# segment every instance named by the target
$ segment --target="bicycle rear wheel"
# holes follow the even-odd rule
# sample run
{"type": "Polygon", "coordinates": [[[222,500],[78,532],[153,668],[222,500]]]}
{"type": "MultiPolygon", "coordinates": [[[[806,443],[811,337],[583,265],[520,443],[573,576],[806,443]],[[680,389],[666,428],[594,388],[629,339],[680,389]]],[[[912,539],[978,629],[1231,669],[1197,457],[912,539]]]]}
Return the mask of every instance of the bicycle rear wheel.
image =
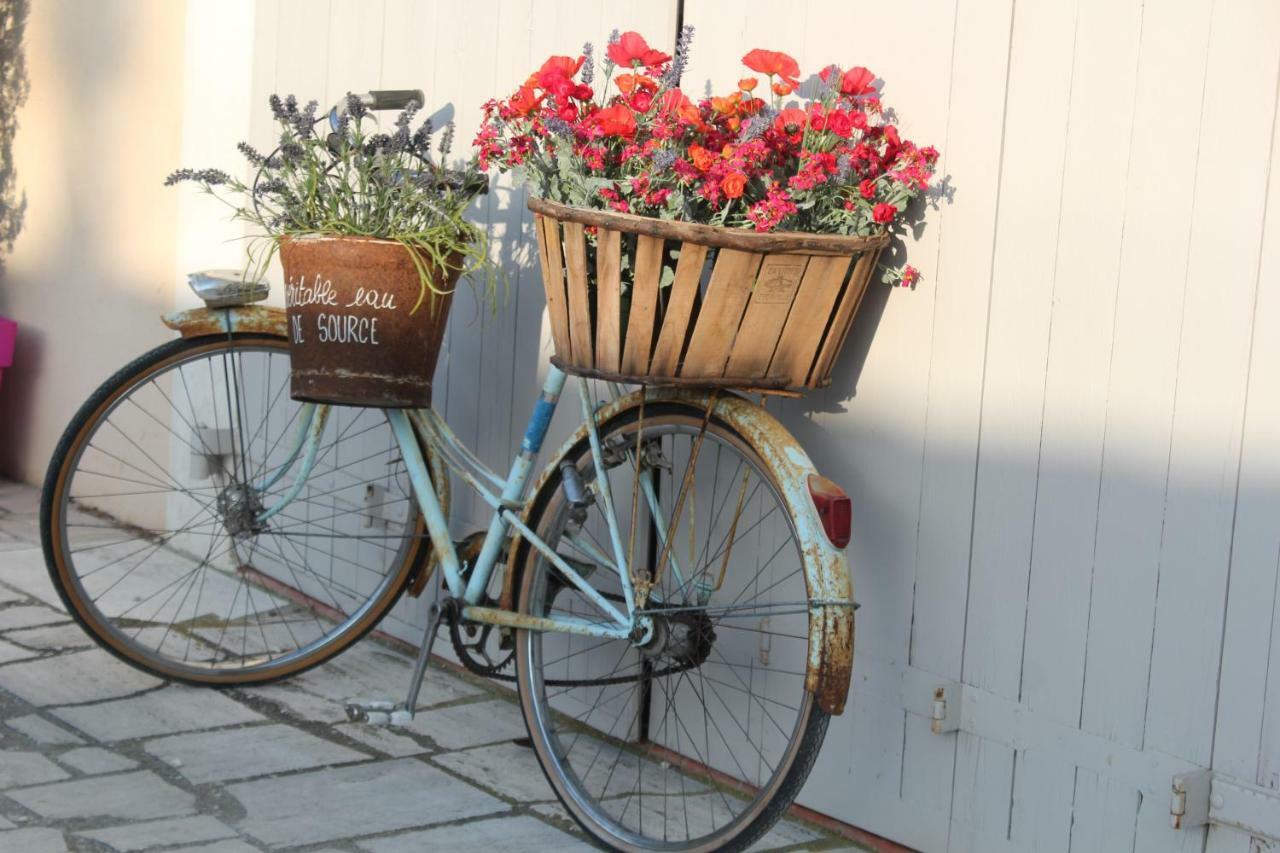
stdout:
{"type": "Polygon", "coordinates": [[[197,684],[250,684],[287,677],[333,657],[369,631],[391,608],[413,573],[424,569],[429,549],[398,447],[382,410],[333,407],[321,437],[316,466],[296,499],[262,527],[252,520],[291,487],[298,466],[261,491],[293,453],[302,406],[289,397],[289,357],[285,339],[267,335],[238,335],[175,340],[144,355],[105,382],[82,407],[64,433],[46,475],[41,516],[43,545],[50,575],[69,612],[99,644],[128,663],[162,677],[197,684]]]}
{"type": "MultiPolygon", "coordinates": [[[[652,630],[642,639],[607,640],[554,633],[518,632],[516,646],[521,703],[535,750],[550,783],[571,815],[596,842],[620,850],[740,850],[761,837],[786,811],[803,785],[824,737],[829,717],[803,687],[810,622],[801,538],[767,461],[730,426],[689,403],[665,402],[624,411],[600,427],[604,465],[629,559],[655,581],[647,603],[638,610],[652,620],[652,630]],[[659,510],[652,513],[640,477],[650,476],[659,510]]],[[[531,526],[599,592],[619,606],[624,599],[599,494],[600,477],[585,440],[551,465],[552,474],[531,515],[531,526]],[[570,505],[560,472],[567,461],[597,498],[586,507],[570,505]]],[[[518,610],[529,615],[600,619],[600,611],[536,551],[524,551],[518,610]]]]}

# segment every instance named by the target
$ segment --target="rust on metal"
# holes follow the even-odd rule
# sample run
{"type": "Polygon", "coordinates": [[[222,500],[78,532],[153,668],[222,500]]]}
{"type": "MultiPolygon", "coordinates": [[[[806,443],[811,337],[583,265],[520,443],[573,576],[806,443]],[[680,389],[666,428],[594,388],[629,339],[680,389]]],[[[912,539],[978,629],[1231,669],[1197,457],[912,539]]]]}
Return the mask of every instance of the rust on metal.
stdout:
{"type": "MultiPolygon", "coordinates": [[[[804,684],[823,710],[836,716],[844,711],[851,679],[854,647],[854,616],[852,583],[846,554],[828,542],[808,488],[808,476],[817,473],[810,459],[787,429],[764,409],[739,395],[722,393],[714,403],[714,414],[737,432],[778,473],[777,485],[806,545],[803,551],[804,573],[809,600],[829,603],[810,605],[810,631],[804,684]]],[[[713,404],[712,391],[674,388],[648,388],[609,402],[597,412],[597,423],[604,423],[621,412],[640,407],[643,394],[647,404],[664,401],[684,402],[704,409],[713,404]]],[[[585,423],[563,443],[534,485],[524,516],[525,523],[550,498],[549,485],[560,459],[587,440],[585,423]]],[[[513,610],[521,573],[530,552],[528,544],[520,540],[511,548],[506,567],[501,601],[502,607],[513,610]]]]}
{"type": "Polygon", "coordinates": [[[315,236],[280,241],[280,254],[286,281],[286,306],[292,369],[292,395],[295,399],[338,404],[386,407],[425,407],[430,405],[432,380],[442,342],[458,271],[455,267],[446,274],[434,272],[428,257],[414,258],[409,249],[395,241],[368,238],[315,236]],[[418,266],[426,269],[433,285],[424,292],[418,266]]]}
{"type": "Polygon", "coordinates": [[[286,333],[285,311],[278,307],[259,305],[244,305],[227,308],[213,309],[203,307],[169,313],[161,317],[164,325],[178,332],[182,337],[187,338],[233,333],[260,333],[284,337],[286,333]]]}

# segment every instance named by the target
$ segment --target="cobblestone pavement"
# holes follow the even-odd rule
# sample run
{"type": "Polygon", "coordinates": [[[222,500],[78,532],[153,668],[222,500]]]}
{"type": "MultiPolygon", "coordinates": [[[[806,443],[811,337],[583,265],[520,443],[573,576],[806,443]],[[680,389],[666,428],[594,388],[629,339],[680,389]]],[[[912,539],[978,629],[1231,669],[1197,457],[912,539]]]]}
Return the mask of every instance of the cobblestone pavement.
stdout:
{"type": "MultiPolygon", "coordinates": [[[[506,693],[436,668],[430,669],[413,727],[391,731],[346,723],[341,702],[356,696],[396,695],[407,687],[411,662],[403,653],[367,639],[331,663],[278,686],[218,691],[169,684],[129,668],[96,647],[65,613],[47,577],[38,541],[36,489],[0,482],[0,852],[181,850],[223,853],[269,849],[383,852],[445,850],[590,850],[555,799],[530,750],[512,742],[525,734],[519,710],[506,693]]],[[[779,850],[849,850],[848,842],[794,820],[780,823],[757,848],[779,850]]]]}

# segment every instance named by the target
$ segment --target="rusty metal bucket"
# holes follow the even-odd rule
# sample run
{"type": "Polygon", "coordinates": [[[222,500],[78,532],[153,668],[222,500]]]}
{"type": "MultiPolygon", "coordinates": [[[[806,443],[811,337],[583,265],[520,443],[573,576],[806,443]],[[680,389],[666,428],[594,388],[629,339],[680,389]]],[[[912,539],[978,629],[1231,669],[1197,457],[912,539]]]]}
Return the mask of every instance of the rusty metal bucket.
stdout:
{"type": "Polygon", "coordinates": [[[449,291],[440,295],[429,290],[418,306],[421,288],[418,268],[406,247],[396,242],[374,238],[318,236],[281,239],[279,246],[285,279],[292,376],[291,393],[295,400],[376,407],[429,407],[433,379],[458,272],[433,278],[436,289],[449,291]]]}

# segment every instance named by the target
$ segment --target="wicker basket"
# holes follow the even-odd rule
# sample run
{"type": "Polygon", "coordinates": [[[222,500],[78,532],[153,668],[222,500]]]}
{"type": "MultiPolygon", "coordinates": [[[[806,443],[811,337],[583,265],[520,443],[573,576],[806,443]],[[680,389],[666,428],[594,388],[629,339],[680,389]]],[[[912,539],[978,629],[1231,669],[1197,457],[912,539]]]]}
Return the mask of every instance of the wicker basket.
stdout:
{"type": "Polygon", "coordinates": [[[786,232],[758,233],[564,206],[531,198],[557,365],[571,373],[641,384],[714,386],[792,392],[829,385],[831,369],[842,347],[887,236],[868,238],[786,232]]]}

